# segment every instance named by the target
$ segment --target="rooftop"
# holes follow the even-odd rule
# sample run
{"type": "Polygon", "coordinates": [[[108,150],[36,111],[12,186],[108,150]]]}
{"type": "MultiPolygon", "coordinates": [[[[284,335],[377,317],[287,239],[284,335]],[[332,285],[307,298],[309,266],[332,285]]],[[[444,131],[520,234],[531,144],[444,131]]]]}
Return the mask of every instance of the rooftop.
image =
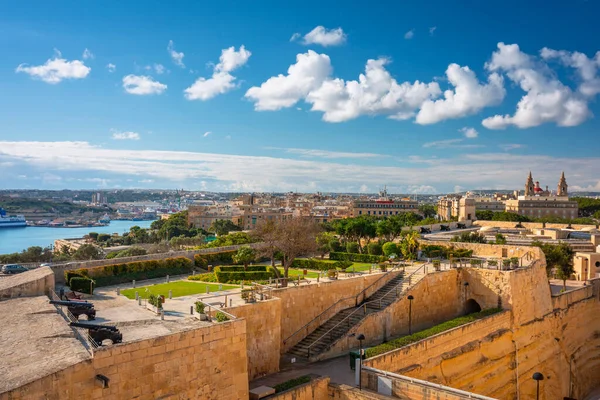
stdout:
{"type": "Polygon", "coordinates": [[[55,306],[48,303],[48,298],[44,296],[17,298],[0,302],[0,335],[4,344],[0,347],[0,377],[0,393],[2,393],[62,370],[70,366],[91,358],[90,354],[78,339],[63,317],[58,314],[55,306]]]}

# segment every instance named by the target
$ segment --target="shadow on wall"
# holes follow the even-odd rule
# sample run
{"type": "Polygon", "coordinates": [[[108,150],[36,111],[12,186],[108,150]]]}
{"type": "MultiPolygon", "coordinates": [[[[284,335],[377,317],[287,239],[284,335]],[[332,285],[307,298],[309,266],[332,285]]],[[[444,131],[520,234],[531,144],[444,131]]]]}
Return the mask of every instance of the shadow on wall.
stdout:
{"type": "Polygon", "coordinates": [[[478,302],[477,301],[473,299],[468,299],[465,305],[465,315],[471,314],[473,313],[480,312],[482,309],[478,302]]]}

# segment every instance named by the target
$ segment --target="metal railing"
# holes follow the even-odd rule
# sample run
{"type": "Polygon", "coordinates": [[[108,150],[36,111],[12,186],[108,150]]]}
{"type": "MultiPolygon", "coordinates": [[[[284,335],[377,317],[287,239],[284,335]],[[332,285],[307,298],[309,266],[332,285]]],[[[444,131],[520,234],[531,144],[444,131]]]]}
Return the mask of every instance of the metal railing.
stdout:
{"type": "Polygon", "coordinates": [[[384,297],[401,287],[408,278],[409,286],[401,292],[396,292],[396,297],[399,298],[413,286],[412,277],[420,271],[426,268],[427,264],[423,264],[416,270],[411,273],[408,277],[404,277],[399,283],[386,292],[383,296],[376,300],[365,302],[356,307],[353,311],[322,335],[311,343],[307,348],[307,357],[310,358],[311,352],[311,348],[328,336],[330,340],[333,340],[333,332],[340,326],[345,323],[350,327],[351,317],[360,311],[363,311],[363,315],[367,315],[367,308],[369,305],[378,303],[378,308],[381,309],[382,302],[384,297]]]}
{"type": "MultiPolygon", "coordinates": [[[[92,356],[94,355],[94,350],[99,347],[95,340],[90,337],[88,330],[84,328],[74,327],[71,326],[71,328],[74,332],[76,336],[92,356]]],[[[73,322],[79,322],[77,318],[69,311],[67,306],[55,305],[59,314],[61,314],[68,323],[73,322]]],[[[56,301],[60,301],[61,299],[55,292],[54,290],[50,290],[49,295],[49,299],[56,301]]]]}
{"type": "MultiPolygon", "coordinates": [[[[348,296],[337,301],[307,323],[298,329],[285,339],[283,341],[284,345],[301,332],[305,332],[304,337],[308,336],[308,334],[319,327],[323,322],[328,320],[331,318],[341,310],[357,306],[357,296],[348,296]],[[328,315],[326,319],[322,318],[327,315],[328,315]],[[313,330],[309,328],[314,327],[313,330]],[[345,305],[341,307],[343,303],[345,305]]],[[[390,273],[394,271],[394,267],[388,271],[365,289],[358,294],[363,293],[369,288],[376,284],[390,273]]]]}
{"type": "MultiPolygon", "coordinates": [[[[379,281],[385,277],[390,273],[396,270],[397,269],[403,268],[403,272],[408,264],[403,263],[399,263],[395,265],[388,271],[379,278],[364,289],[355,296],[355,306],[356,306],[370,296],[365,295],[367,291],[373,288],[373,286],[380,282],[379,281]],[[361,300],[359,302],[358,298],[362,295],[363,296],[361,300]]],[[[414,262],[411,262],[410,266],[414,266],[414,262]]],[[[371,293],[371,295],[375,293],[378,289],[371,293]]]]}
{"type": "Polygon", "coordinates": [[[526,268],[531,266],[535,261],[530,259],[532,256],[526,254],[520,257],[492,258],[479,258],[471,257],[453,258],[449,260],[440,260],[440,265],[449,265],[450,268],[464,268],[469,267],[474,268],[496,270],[513,270],[519,268],[526,268]],[[523,260],[527,256],[529,259],[523,260]]]}

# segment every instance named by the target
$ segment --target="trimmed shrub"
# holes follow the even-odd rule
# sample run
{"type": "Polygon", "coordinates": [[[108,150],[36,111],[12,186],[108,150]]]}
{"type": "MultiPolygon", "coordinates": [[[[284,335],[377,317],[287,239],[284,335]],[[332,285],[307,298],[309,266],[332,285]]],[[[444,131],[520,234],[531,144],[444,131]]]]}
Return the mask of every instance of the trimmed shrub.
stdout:
{"type": "Polygon", "coordinates": [[[328,242],[329,247],[330,252],[331,251],[338,252],[343,250],[343,246],[342,245],[339,241],[338,239],[333,239],[328,242]]]}
{"type": "Polygon", "coordinates": [[[276,393],[282,392],[303,384],[310,382],[312,378],[308,375],[304,375],[297,378],[291,379],[282,383],[278,384],[274,386],[276,393]]]}
{"type": "Polygon", "coordinates": [[[220,311],[218,311],[215,316],[216,321],[218,322],[222,322],[229,321],[229,317],[224,313],[220,311]]]}
{"type": "Polygon", "coordinates": [[[64,271],[65,282],[69,285],[72,277],[86,277],[88,271],[84,270],[80,269],[81,270],[70,270],[64,271]]]}
{"type": "Polygon", "coordinates": [[[455,258],[468,258],[472,257],[473,253],[473,250],[465,249],[449,249],[448,252],[448,256],[451,256],[455,258]]]}
{"type": "Polygon", "coordinates": [[[440,333],[494,314],[503,310],[499,308],[493,308],[453,319],[425,330],[384,343],[383,344],[366,349],[366,357],[369,358],[391,351],[440,333]]]}
{"type": "Polygon", "coordinates": [[[446,258],[448,255],[449,250],[448,247],[436,245],[425,245],[421,247],[422,253],[426,258],[435,258],[439,257],[442,258],[446,258]]]}
{"type": "Polygon", "coordinates": [[[268,266],[264,265],[260,265],[256,266],[248,266],[246,270],[245,271],[243,266],[218,266],[214,268],[215,273],[218,269],[223,272],[234,272],[238,271],[257,272],[264,272],[268,271],[268,266]]]}
{"type": "Polygon", "coordinates": [[[346,245],[346,252],[349,253],[359,253],[359,247],[358,243],[354,242],[348,242],[346,245]]]}
{"type": "Polygon", "coordinates": [[[337,269],[335,268],[346,269],[354,263],[347,261],[339,261],[331,262],[333,261],[315,259],[311,258],[312,259],[296,259],[292,264],[291,268],[302,269],[307,269],[323,271],[327,271],[331,269],[337,269]]]}
{"type": "Polygon", "coordinates": [[[239,271],[229,272],[215,271],[214,275],[215,275],[219,283],[227,283],[233,281],[257,281],[268,280],[274,276],[274,272],[266,272],[268,271],[260,272],[249,272],[239,271]]]}
{"type": "Polygon", "coordinates": [[[97,287],[105,286],[137,280],[151,279],[161,277],[168,275],[179,275],[192,272],[194,267],[192,262],[188,259],[184,257],[178,257],[176,258],[169,258],[162,260],[151,260],[109,265],[94,268],[73,270],[71,272],[75,274],[86,275],[95,280],[97,287]]]}
{"type": "Polygon", "coordinates": [[[210,265],[221,264],[233,264],[233,255],[237,252],[233,251],[226,252],[211,254],[196,254],[194,257],[194,262],[195,266],[205,269],[210,265]]]}
{"type": "Polygon", "coordinates": [[[93,280],[89,278],[81,276],[73,276],[69,282],[69,285],[72,291],[75,291],[89,294],[93,294],[93,290],[96,286],[93,280]]]}
{"type": "Polygon", "coordinates": [[[382,246],[378,243],[374,242],[376,243],[369,243],[367,247],[368,253],[368,254],[373,255],[382,255],[383,253],[382,246]]]}
{"type": "Polygon", "coordinates": [[[331,252],[329,256],[329,260],[350,261],[356,262],[371,263],[377,263],[387,261],[387,259],[385,256],[381,256],[365,254],[343,253],[335,252],[331,252]]]}
{"type": "Polygon", "coordinates": [[[195,308],[196,312],[200,314],[204,314],[205,308],[205,304],[199,301],[196,301],[195,304],[195,308]]]}
{"type": "Polygon", "coordinates": [[[217,278],[215,274],[212,272],[207,272],[209,273],[205,273],[189,276],[188,275],[188,280],[196,281],[209,282],[217,282],[217,278]]]}
{"type": "Polygon", "coordinates": [[[383,254],[388,257],[393,254],[397,255],[395,256],[399,256],[401,255],[401,251],[398,247],[396,243],[392,242],[386,242],[382,247],[383,254]]]}

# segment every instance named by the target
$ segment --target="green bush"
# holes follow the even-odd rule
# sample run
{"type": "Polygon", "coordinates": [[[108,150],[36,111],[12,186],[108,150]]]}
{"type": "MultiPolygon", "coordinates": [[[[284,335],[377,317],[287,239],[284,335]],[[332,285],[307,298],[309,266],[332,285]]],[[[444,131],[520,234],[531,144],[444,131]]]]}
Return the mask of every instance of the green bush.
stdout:
{"type": "Polygon", "coordinates": [[[237,252],[233,251],[228,251],[230,252],[226,252],[211,254],[196,254],[194,257],[194,262],[195,266],[200,268],[207,269],[208,265],[223,264],[233,264],[233,255],[237,252]]]}
{"type": "Polygon", "coordinates": [[[209,282],[217,282],[217,278],[215,274],[212,272],[207,272],[209,273],[205,273],[189,276],[188,275],[188,280],[196,281],[209,282]]]}
{"type": "Polygon", "coordinates": [[[64,275],[65,281],[66,282],[68,286],[72,278],[75,277],[86,277],[87,273],[87,270],[80,269],[78,270],[70,270],[64,271],[64,275]]]}
{"type": "Polygon", "coordinates": [[[194,265],[190,260],[184,257],[178,257],[176,258],[169,258],[162,260],[153,260],[116,264],[86,269],[81,269],[70,271],[75,274],[86,275],[95,280],[98,287],[111,285],[138,280],[152,279],[169,275],[179,275],[192,272],[194,265]]]}
{"type": "Polygon", "coordinates": [[[342,245],[339,241],[338,239],[331,239],[328,244],[330,252],[331,251],[338,252],[343,250],[343,246],[342,245]]]}
{"type": "Polygon", "coordinates": [[[229,272],[215,271],[215,275],[219,283],[228,283],[232,281],[242,280],[245,281],[258,281],[267,280],[274,277],[274,272],[270,271],[265,271],[249,272],[239,271],[229,272]]]}
{"type": "Polygon", "coordinates": [[[473,253],[473,250],[465,249],[449,249],[448,254],[448,256],[451,256],[455,258],[468,258],[472,257],[473,253]]]}
{"type": "Polygon", "coordinates": [[[200,314],[204,314],[205,308],[205,304],[199,301],[196,301],[195,304],[195,308],[196,312],[200,314]]]}
{"type": "Polygon", "coordinates": [[[220,311],[218,311],[215,316],[216,321],[218,322],[222,322],[229,321],[229,317],[224,313],[220,311]]]}
{"type": "Polygon", "coordinates": [[[498,265],[498,261],[496,260],[488,260],[488,266],[496,266],[498,265]]]}
{"type": "Polygon", "coordinates": [[[377,263],[387,261],[387,259],[385,256],[381,256],[365,254],[342,253],[338,252],[331,252],[329,256],[329,260],[350,261],[356,262],[371,263],[377,263]]]}
{"type": "Polygon", "coordinates": [[[162,300],[160,296],[161,295],[150,294],[148,298],[148,303],[160,309],[162,308],[162,300]]]}
{"type": "Polygon", "coordinates": [[[440,333],[457,327],[487,317],[503,310],[499,308],[494,308],[488,309],[479,312],[456,318],[425,330],[384,343],[380,345],[369,348],[366,351],[366,357],[369,358],[391,351],[440,333]]]}
{"type": "Polygon", "coordinates": [[[346,245],[346,252],[349,253],[359,253],[359,247],[358,243],[354,242],[348,242],[346,245]]]}
{"type": "Polygon", "coordinates": [[[304,375],[297,378],[291,379],[282,383],[278,384],[274,386],[276,393],[282,392],[303,384],[310,382],[312,378],[308,375],[304,375]]]}
{"type": "Polygon", "coordinates": [[[383,254],[388,257],[393,254],[397,255],[395,256],[400,256],[401,252],[396,243],[392,242],[386,242],[382,247],[383,254]]]}
{"type": "Polygon", "coordinates": [[[255,266],[248,266],[246,270],[245,271],[243,266],[218,266],[214,268],[215,273],[218,269],[223,272],[234,272],[238,271],[257,272],[264,272],[268,270],[268,266],[264,265],[259,265],[255,266]]]}
{"type": "Polygon", "coordinates": [[[322,271],[327,271],[331,269],[337,269],[335,268],[345,269],[349,267],[353,264],[351,261],[338,261],[334,262],[330,261],[315,259],[296,259],[292,264],[292,268],[301,269],[306,269],[322,271]]]}
{"type": "Polygon", "coordinates": [[[383,254],[382,246],[378,243],[374,242],[376,243],[369,243],[367,247],[368,253],[368,254],[373,255],[378,255],[378,256],[383,254]]]}
{"type": "Polygon", "coordinates": [[[73,276],[69,282],[69,285],[72,291],[75,291],[89,294],[93,294],[93,290],[96,285],[92,279],[85,277],[73,276]]]}
{"type": "Polygon", "coordinates": [[[438,245],[425,245],[421,247],[422,253],[426,258],[435,258],[439,257],[442,258],[446,258],[448,254],[449,250],[447,247],[438,245]]]}

